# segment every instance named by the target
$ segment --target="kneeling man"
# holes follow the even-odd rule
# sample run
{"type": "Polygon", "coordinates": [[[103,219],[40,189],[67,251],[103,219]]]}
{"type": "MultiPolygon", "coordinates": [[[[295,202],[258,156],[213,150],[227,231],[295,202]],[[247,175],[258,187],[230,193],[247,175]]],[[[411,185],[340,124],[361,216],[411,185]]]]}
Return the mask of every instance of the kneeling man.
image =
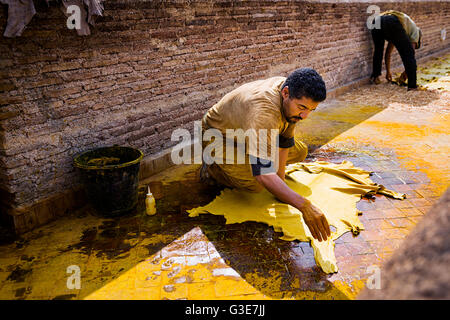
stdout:
{"type": "MultiPolygon", "coordinates": [[[[217,183],[230,188],[237,188],[253,192],[259,192],[265,188],[279,200],[293,206],[302,212],[304,220],[314,238],[320,241],[325,240],[330,236],[330,227],[323,213],[308,200],[290,189],[284,181],[286,163],[303,161],[307,154],[307,146],[294,138],[295,123],[308,117],[326,97],[326,89],[324,81],[314,69],[302,68],[294,71],[287,77],[274,77],[245,84],[228,93],[206,113],[202,120],[203,138],[210,130],[221,133],[224,138],[223,148],[214,157],[214,161],[203,161],[200,177],[204,181],[213,180],[217,183]],[[246,133],[245,139],[240,139],[239,133],[246,133]]],[[[215,140],[203,142],[203,149],[211,147],[215,140]]]]}

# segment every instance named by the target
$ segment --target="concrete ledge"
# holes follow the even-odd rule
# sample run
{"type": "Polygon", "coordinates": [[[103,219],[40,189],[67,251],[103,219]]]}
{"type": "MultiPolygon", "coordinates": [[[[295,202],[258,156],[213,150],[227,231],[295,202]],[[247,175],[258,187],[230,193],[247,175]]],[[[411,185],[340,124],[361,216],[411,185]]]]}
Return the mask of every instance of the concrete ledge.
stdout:
{"type": "Polygon", "coordinates": [[[171,159],[171,149],[167,149],[157,154],[145,157],[141,162],[139,176],[139,180],[141,181],[145,179],[166,169],[175,165],[171,159]]]}
{"type": "Polygon", "coordinates": [[[68,211],[79,208],[86,204],[86,201],[83,189],[78,187],[55,195],[28,206],[22,206],[6,210],[6,217],[2,217],[4,222],[18,234],[26,232],[54,220],[59,217],[66,215],[68,211]]]}

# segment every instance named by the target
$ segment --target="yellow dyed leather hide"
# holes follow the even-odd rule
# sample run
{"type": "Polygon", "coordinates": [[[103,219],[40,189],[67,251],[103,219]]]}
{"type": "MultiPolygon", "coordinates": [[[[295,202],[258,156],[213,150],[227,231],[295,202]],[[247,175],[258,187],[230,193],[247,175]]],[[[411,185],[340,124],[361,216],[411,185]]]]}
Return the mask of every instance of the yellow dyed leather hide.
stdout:
{"type": "Polygon", "coordinates": [[[280,202],[268,191],[264,190],[260,193],[252,193],[236,189],[226,189],[210,203],[204,206],[188,210],[189,216],[193,217],[207,213],[224,216],[227,224],[240,223],[247,221],[253,221],[265,223],[273,227],[275,231],[284,233],[281,239],[289,241],[295,240],[304,241],[310,241],[313,248],[316,262],[325,273],[333,273],[339,271],[334,253],[334,241],[346,232],[351,231],[356,235],[364,228],[358,217],[361,212],[356,209],[356,203],[365,195],[379,193],[398,199],[403,199],[407,196],[386,189],[382,186],[371,181],[369,177],[370,172],[354,167],[350,161],[344,161],[340,164],[318,161],[311,163],[302,162],[293,164],[286,167],[286,184],[293,190],[309,200],[324,213],[330,225],[336,229],[327,240],[320,242],[313,238],[308,228],[304,222],[300,211],[290,205],[280,202]]]}

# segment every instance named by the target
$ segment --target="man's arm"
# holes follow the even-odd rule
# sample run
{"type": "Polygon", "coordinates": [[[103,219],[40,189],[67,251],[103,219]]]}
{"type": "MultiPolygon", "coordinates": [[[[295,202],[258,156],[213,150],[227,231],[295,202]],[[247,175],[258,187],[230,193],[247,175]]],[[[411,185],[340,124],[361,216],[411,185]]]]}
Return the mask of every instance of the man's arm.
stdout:
{"type": "Polygon", "coordinates": [[[279,135],[279,153],[278,151],[279,159],[279,164],[277,174],[284,182],[285,176],[285,168],[289,152],[289,149],[295,145],[294,136],[295,128],[295,124],[288,124],[288,126],[283,133],[279,135]]]}
{"type": "Polygon", "coordinates": [[[403,71],[403,72],[400,76],[398,80],[402,83],[406,83],[407,77],[406,71],[403,71]]]}
{"type": "Polygon", "coordinates": [[[281,201],[293,206],[302,212],[303,218],[314,238],[320,241],[325,240],[331,235],[330,227],[324,214],[308,200],[295,192],[288,187],[278,174],[273,173],[269,174],[259,175],[255,176],[256,180],[262,185],[278,199],[281,201]]]}
{"type": "Polygon", "coordinates": [[[394,48],[394,45],[390,42],[388,42],[388,43],[385,54],[386,75],[386,79],[389,81],[392,81],[392,75],[390,71],[390,69],[391,55],[394,48]]]}
{"type": "Polygon", "coordinates": [[[289,151],[289,148],[279,148],[279,165],[277,173],[277,174],[284,182],[285,176],[285,169],[289,151]]]}

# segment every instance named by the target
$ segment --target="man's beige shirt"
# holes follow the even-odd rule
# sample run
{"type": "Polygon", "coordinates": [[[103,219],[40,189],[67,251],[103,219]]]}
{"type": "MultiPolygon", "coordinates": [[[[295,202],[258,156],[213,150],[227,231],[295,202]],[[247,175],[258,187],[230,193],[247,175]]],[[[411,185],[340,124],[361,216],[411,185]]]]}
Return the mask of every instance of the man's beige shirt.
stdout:
{"type": "Polygon", "coordinates": [[[256,157],[273,160],[275,154],[270,150],[277,150],[276,145],[272,149],[273,143],[273,139],[271,139],[271,129],[277,130],[277,135],[280,134],[287,138],[293,137],[295,124],[288,124],[281,107],[282,103],[281,88],[287,78],[284,77],[273,77],[268,79],[251,82],[243,85],[226,94],[221,100],[208,110],[202,120],[202,124],[205,129],[212,128],[218,129],[225,138],[227,129],[241,129],[245,132],[249,129],[254,129],[259,140],[261,135],[267,134],[267,148],[261,148],[259,143],[254,149],[250,147],[247,139],[246,142],[246,153],[256,157]],[[261,156],[266,151],[268,157],[261,156]]]}
{"type": "Polygon", "coordinates": [[[404,13],[398,11],[392,10],[391,10],[381,13],[381,15],[393,15],[397,17],[402,25],[405,31],[411,42],[413,42],[418,43],[420,35],[420,28],[417,27],[415,23],[409,16],[404,13]]]}

